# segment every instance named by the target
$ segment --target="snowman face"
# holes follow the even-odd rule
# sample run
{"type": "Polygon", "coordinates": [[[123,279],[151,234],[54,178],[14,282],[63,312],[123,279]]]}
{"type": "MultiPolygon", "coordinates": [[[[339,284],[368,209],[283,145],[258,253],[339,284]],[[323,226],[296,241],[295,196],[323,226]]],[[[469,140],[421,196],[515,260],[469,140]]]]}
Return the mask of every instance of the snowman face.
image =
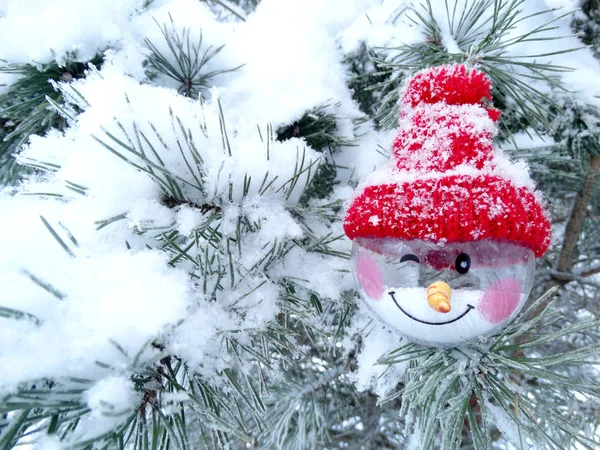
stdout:
{"type": "Polygon", "coordinates": [[[396,239],[370,239],[360,238],[353,241],[353,270],[358,286],[371,309],[382,319],[413,341],[434,346],[453,346],[462,344],[466,340],[489,334],[505,326],[522,308],[532,286],[535,261],[534,254],[530,249],[507,242],[483,241],[439,244],[418,240],[404,241],[396,239]]]}

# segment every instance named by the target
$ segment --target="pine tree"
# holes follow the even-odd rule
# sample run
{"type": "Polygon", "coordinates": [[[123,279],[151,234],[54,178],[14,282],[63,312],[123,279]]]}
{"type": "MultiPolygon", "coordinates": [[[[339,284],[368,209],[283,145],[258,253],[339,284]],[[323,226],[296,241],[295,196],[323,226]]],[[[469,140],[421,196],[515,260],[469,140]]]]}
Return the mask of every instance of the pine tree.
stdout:
{"type": "Polygon", "coordinates": [[[0,366],[0,450],[33,444],[38,449],[363,448],[597,448],[600,396],[597,367],[600,333],[597,306],[600,268],[598,107],[596,98],[575,92],[582,65],[596,63],[599,19],[597,1],[584,1],[580,11],[536,10],[525,0],[387,1],[368,7],[359,2],[339,2],[356,17],[344,20],[319,2],[288,2],[284,11],[279,0],[132,2],[123,39],[81,48],[82,54],[54,51],[43,61],[6,60],[0,70],[12,75],[0,96],[0,198],[2,255],[0,259],[0,366]],[[493,80],[495,106],[502,109],[500,144],[513,158],[525,158],[553,216],[555,238],[550,252],[539,261],[535,286],[527,307],[512,324],[494,336],[457,348],[431,348],[408,342],[378,321],[361,301],[350,274],[350,246],[340,226],[346,202],[363,176],[386,159],[390,132],[396,127],[398,94],[404,80],[420,68],[458,61],[481,69],[493,80]],[[272,28],[289,34],[280,38],[299,47],[255,48],[244,42],[272,28]],[[378,32],[394,30],[392,38],[382,43],[365,32],[354,46],[343,41],[368,25],[378,32]],[[322,63],[298,74],[296,60],[322,63]],[[339,27],[338,42],[325,29],[339,27]],[[316,50],[337,60],[319,59],[316,50]]]}

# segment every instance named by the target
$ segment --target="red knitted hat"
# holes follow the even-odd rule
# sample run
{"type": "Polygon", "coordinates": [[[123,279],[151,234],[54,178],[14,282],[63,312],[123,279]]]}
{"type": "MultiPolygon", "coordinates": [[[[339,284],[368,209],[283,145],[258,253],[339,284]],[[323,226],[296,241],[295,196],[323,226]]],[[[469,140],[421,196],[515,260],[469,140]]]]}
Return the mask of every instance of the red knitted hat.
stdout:
{"type": "Polygon", "coordinates": [[[551,236],[550,223],[539,195],[535,190],[524,163],[513,163],[491,142],[497,133],[496,122],[500,115],[499,111],[483,104],[491,99],[490,91],[491,81],[480,71],[457,64],[436,67],[420,71],[407,82],[401,96],[399,130],[393,144],[392,158],[389,164],[376,171],[360,186],[346,214],[344,229],[349,238],[396,238],[406,240],[418,239],[436,242],[461,242],[477,240],[493,240],[508,241],[528,247],[539,257],[548,249],[551,236]]]}

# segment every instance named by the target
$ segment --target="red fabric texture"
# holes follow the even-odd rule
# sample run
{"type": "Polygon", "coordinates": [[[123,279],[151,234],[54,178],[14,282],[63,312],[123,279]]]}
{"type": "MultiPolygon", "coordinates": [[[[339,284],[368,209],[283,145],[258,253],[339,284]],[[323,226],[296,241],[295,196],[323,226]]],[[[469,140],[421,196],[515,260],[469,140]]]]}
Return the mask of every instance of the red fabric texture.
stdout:
{"type": "Polygon", "coordinates": [[[410,81],[402,98],[402,103],[407,106],[414,107],[422,103],[435,103],[444,102],[449,105],[464,104],[480,104],[483,99],[492,100],[490,92],[491,88],[491,81],[479,70],[468,69],[461,64],[444,65],[418,72],[410,81]]]}
{"type": "MultiPolygon", "coordinates": [[[[491,161],[493,148],[493,137],[492,130],[478,127],[465,117],[465,108],[454,108],[459,111],[448,111],[449,108],[439,108],[429,105],[425,108],[417,108],[411,112],[409,123],[403,128],[399,130],[393,144],[392,149],[399,170],[424,170],[445,171],[453,169],[462,164],[472,164],[478,169],[482,169],[485,163],[491,161]]],[[[479,107],[480,118],[486,119],[486,112],[479,107]]]]}
{"type": "Polygon", "coordinates": [[[489,239],[517,243],[532,249],[537,257],[541,256],[550,244],[549,222],[543,209],[532,192],[523,187],[517,187],[511,182],[499,177],[490,176],[472,177],[463,175],[418,180],[412,183],[375,185],[369,186],[355,198],[346,215],[344,229],[348,237],[395,238],[406,240],[418,239],[436,242],[460,242],[489,239]]]}
{"type": "Polygon", "coordinates": [[[484,99],[491,101],[491,82],[483,72],[459,64],[451,66],[440,66],[419,72],[409,81],[401,98],[400,127],[392,146],[392,157],[398,173],[428,174],[411,182],[392,182],[366,186],[358,192],[346,214],[344,228],[348,237],[418,239],[436,242],[460,242],[491,239],[516,243],[532,249],[536,257],[542,256],[550,244],[551,234],[549,219],[536,195],[525,187],[494,174],[494,152],[493,139],[498,130],[495,123],[501,112],[482,103],[484,99]],[[461,166],[467,166],[468,170],[459,170],[461,166]],[[452,174],[445,174],[451,170],[459,171],[452,174]]]}

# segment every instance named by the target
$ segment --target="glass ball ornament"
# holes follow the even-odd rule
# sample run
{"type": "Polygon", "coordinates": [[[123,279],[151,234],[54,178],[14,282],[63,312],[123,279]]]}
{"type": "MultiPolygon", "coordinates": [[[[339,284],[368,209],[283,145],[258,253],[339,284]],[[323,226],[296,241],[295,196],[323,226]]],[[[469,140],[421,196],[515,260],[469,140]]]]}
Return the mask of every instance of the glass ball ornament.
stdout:
{"type": "Polygon", "coordinates": [[[429,346],[457,346],[476,338],[489,335],[507,325],[522,308],[532,287],[535,263],[534,252],[530,249],[510,242],[489,240],[457,243],[435,243],[422,240],[402,240],[391,238],[355,238],[353,242],[352,265],[355,280],[366,303],[381,319],[412,341],[429,346]]]}

